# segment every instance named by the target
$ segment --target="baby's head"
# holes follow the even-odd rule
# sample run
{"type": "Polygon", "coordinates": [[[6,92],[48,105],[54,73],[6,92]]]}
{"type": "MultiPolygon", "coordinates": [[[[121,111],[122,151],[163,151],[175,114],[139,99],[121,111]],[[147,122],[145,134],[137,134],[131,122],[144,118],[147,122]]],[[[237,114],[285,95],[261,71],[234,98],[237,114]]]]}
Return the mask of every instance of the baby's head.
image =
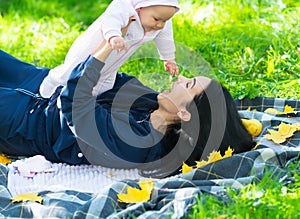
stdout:
{"type": "Polygon", "coordinates": [[[179,1],[177,0],[131,0],[131,2],[133,6],[136,10],[139,16],[142,25],[145,31],[149,32],[152,31],[156,31],[162,29],[165,25],[166,21],[173,17],[175,13],[179,11],[179,4],[178,6],[179,1]]]}

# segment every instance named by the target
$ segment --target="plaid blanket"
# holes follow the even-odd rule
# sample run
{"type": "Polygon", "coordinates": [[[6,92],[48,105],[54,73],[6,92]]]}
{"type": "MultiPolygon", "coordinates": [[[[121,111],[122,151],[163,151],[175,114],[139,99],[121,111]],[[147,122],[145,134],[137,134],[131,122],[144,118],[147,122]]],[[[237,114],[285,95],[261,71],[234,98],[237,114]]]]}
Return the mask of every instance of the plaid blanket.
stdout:
{"type": "Polygon", "coordinates": [[[239,189],[250,183],[259,181],[266,174],[266,170],[271,171],[272,175],[269,177],[276,176],[281,181],[288,181],[289,177],[286,170],[286,166],[292,161],[298,159],[298,155],[300,151],[299,142],[300,133],[296,132],[292,138],[280,145],[273,143],[262,136],[267,133],[267,129],[278,125],[282,122],[292,124],[298,122],[300,118],[299,109],[300,101],[258,97],[253,99],[236,100],[236,104],[240,114],[244,118],[255,118],[262,122],[263,126],[263,131],[255,140],[261,144],[254,150],[229,157],[207,165],[185,174],[181,174],[177,176],[159,180],[153,180],[154,184],[154,190],[150,201],[131,204],[120,203],[117,198],[117,194],[125,192],[128,185],[138,188],[138,182],[134,180],[123,180],[113,184],[97,194],[80,192],[72,190],[51,192],[46,190],[38,194],[43,197],[43,203],[41,204],[35,202],[13,203],[11,201],[12,196],[7,188],[7,178],[8,170],[7,166],[0,165],[0,216],[6,217],[27,218],[145,218],[180,218],[189,214],[192,206],[196,204],[198,197],[204,194],[214,195],[221,200],[227,201],[228,196],[225,188],[239,189]],[[283,111],[285,104],[295,108],[295,113],[291,114],[275,115],[264,113],[264,110],[271,107],[283,111]]]}

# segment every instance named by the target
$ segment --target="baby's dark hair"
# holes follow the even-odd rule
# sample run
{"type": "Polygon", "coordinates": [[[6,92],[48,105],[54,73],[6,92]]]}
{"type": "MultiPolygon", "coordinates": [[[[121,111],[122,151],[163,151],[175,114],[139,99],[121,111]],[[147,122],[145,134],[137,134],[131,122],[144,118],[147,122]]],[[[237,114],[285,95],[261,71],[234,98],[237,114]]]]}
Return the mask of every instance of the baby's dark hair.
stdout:
{"type": "Polygon", "coordinates": [[[166,148],[172,148],[173,149],[172,159],[168,159],[168,162],[162,162],[160,166],[156,166],[154,170],[140,172],[145,176],[150,176],[159,178],[180,173],[181,165],[184,162],[189,165],[195,165],[196,161],[207,160],[208,155],[214,150],[219,151],[223,156],[228,147],[233,149],[234,153],[239,153],[251,150],[254,147],[255,143],[252,138],[243,125],[232,97],[226,88],[222,87],[217,81],[212,80],[204,92],[194,97],[194,99],[186,109],[191,113],[190,121],[173,125],[166,137],[166,148]]]}

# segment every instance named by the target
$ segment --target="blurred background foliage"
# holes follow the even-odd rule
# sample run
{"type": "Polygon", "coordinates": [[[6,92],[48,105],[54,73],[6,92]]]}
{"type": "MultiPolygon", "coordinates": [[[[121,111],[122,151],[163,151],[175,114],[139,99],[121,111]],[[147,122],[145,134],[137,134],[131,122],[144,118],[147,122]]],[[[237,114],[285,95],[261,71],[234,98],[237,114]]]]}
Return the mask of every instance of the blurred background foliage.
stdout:
{"type": "MultiPolygon", "coordinates": [[[[175,40],[177,49],[177,61],[180,66],[181,74],[188,76],[205,75],[220,81],[228,89],[235,98],[253,98],[257,96],[276,97],[287,99],[300,99],[300,24],[299,20],[300,12],[300,2],[296,0],[207,0],[198,1],[180,0],[181,10],[173,19],[175,40]]],[[[72,0],[0,0],[0,48],[23,60],[37,65],[51,68],[62,63],[69,47],[79,34],[83,32],[105,9],[111,0],[78,1],[72,0]]],[[[169,88],[169,75],[163,70],[163,63],[159,60],[154,46],[150,42],[137,51],[120,70],[136,76],[145,83],[159,91],[169,88]]]]}

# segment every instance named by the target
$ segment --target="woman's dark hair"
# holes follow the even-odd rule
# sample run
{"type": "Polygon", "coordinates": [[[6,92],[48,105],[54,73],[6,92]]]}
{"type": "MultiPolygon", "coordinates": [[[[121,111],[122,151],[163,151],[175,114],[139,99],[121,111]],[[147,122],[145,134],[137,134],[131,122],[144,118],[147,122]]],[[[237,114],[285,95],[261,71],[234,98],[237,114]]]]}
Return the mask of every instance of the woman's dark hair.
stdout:
{"type": "Polygon", "coordinates": [[[252,138],[243,125],[240,117],[238,113],[233,99],[227,89],[223,87],[216,81],[212,80],[203,93],[196,96],[187,109],[191,114],[191,118],[189,122],[183,122],[180,124],[175,124],[166,137],[166,148],[170,148],[175,149],[171,159],[166,162],[162,162],[160,166],[151,166],[152,170],[142,170],[141,174],[145,176],[150,176],[160,178],[169,175],[173,175],[180,172],[181,164],[184,162],[189,165],[195,165],[195,161],[206,160],[208,156],[213,150],[220,151],[223,156],[228,147],[233,149],[235,154],[248,151],[254,147],[255,143],[252,138]]]}
{"type": "Polygon", "coordinates": [[[194,165],[195,161],[199,161],[202,159],[207,160],[208,155],[214,150],[216,151],[220,151],[222,156],[229,147],[233,149],[235,154],[251,150],[254,147],[255,143],[250,135],[245,128],[237,111],[236,106],[232,97],[226,88],[222,87],[218,82],[212,80],[208,87],[206,88],[204,93],[196,96],[194,100],[195,105],[191,104],[187,109],[192,113],[192,117],[188,124],[185,124],[183,129],[190,137],[196,141],[193,151],[185,162],[189,165],[194,165]],[[198,116],[198,120],[194,118],[198,116]]]}

